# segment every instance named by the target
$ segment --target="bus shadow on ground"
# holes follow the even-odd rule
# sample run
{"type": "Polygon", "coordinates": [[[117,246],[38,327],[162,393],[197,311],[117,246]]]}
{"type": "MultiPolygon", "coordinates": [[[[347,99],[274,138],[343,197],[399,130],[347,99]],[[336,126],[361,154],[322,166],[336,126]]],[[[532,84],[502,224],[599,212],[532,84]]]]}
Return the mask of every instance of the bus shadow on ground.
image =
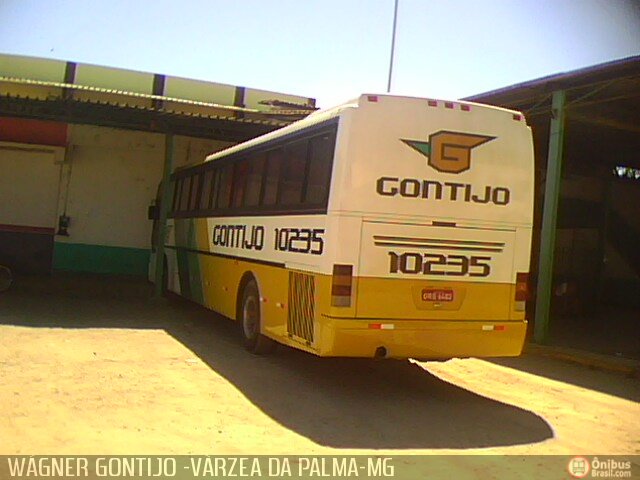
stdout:
{"type": "Polygon", "coordinates": [[[553,438],[553,431],[542,418],[529,411],[484,397],[440,379],[414,363],[388,360],[319,358],[291,348],[281,347],[271,356],[259,357],[244,351],[238,324],[179,298],[150,302],[148,285],[138,285],[140,291],[121,296],[114,281],[88,279],[79,283],[64,280],[60,283],[20,286],[12,293],[0,298],[0,323],[32,327],[126,329],[163,329],[195,354],[213,371],[228,380],[259,409],[283,426],[323,446],[354,449],[461,449],[530,444],[553,438]]]}
{"type": "Polygon", "coordinates": [[[544,420],[531,412],[483,397],[444,381],[424,370],[418,365],[408,362],[347,359],[320,359],[304,353],[283,349],[268,359],[244,358],[239,362],[202,347],[199,340],[174,335],[213,369],[233,383],[251,401],[268,415],[284,426],[322,445],[337,448],[367,449],[478,448],[535,443],[551,438],[554,434],[544,420]]]}
{"type": "Polygon", "coordinates": [[[542,418],[529,411],[481,396],[440,379],[416,364],[406,361],[359,359],[321,358],[283,346],[270,356],[256,356],[244,351],[238,326],[230,321],[194,306],[189,305],[190,319],[184,327],[168,326],[167,331],[193,352],[213,370],[236,386],[252,403],[283,426],[321,445],[334,448],[367,449],[461,449],[530,444],[553,438],[553,431],[542,418]]]}

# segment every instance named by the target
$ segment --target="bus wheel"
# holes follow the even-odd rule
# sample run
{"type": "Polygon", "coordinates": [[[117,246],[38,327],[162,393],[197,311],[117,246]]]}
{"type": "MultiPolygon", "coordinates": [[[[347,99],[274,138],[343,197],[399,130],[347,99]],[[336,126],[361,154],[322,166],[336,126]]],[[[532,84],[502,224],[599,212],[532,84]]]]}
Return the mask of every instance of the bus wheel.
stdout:
{"type": "Polygon", "coordinates": [[[250,280],[246,285],[243,290],[239,314],[244,340],[245,348],[252,353],[257,354],[264,354],[271,353],[276,346],[276,342],[260,333],[261,326],[260,309],[260,299],[258,289],[254,280],[250,280]]]}
{"type": "Polygon", "coordinates": [[[0,292],[7,290],[11,285],[13,280],[11,272],[7,267],[0,265],[0,292]]]}

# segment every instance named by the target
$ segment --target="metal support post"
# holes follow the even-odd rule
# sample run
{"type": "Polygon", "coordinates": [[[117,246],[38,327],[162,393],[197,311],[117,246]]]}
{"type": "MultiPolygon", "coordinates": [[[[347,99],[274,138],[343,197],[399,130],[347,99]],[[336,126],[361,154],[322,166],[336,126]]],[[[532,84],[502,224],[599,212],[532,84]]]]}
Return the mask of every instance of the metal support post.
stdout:
{"type": "Polygon", "coordinates": [[[174,145],[174,139],[173,134],[167,133],[165,137],[165,157],[161,187],[160,202],[158,206],[159,213],[156,245],[155,258],[155,282],[154,295],[157,299],[162,296],[164,283],[164,246],[167,234],[167,218],[171,202],[171,193],[169,188],[170,182],[170,176],[173,169],[174,145]]]}
{"type": "Polygon", "coordinates": [[[560,191],[564,134],[565,104],[565,92],[561,90],[553,93],[547,165],[541,236],[536,301],[534,338],[537,343],[546,343],[548,339],[549,321],[552,287],[554,254],[558,204],[560,191]]]}

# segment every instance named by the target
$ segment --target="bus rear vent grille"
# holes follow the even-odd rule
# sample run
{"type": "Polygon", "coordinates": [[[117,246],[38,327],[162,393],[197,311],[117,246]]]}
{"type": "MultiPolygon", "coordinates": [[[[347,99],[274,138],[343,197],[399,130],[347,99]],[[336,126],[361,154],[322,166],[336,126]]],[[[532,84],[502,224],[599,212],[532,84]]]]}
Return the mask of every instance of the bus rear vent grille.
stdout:
{"type": "Polygon", "coordinates": [[[313,342],[313,323],[315,306],[314,303],[314,280],[313,276],[295,272],[289,272],[289,295],[288,302],[289,306],[288,315],[288,330],[289,334],[300,338],[306,340],[308,345],[313,342]]]}

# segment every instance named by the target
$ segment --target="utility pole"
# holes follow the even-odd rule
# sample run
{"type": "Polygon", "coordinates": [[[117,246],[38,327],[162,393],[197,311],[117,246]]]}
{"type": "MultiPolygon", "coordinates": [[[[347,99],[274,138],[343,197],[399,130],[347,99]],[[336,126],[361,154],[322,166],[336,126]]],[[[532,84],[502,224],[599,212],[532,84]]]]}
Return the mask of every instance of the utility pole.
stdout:
{"type": "Polygon", "coordinates": [[[387,89],[387,93],[390,93],[391,89],[392,75],[394,59],[395,46],[396,32],[397,18],[398,6],[399,0],[395,0],[394,5],[394,13],[393,22],[392,37],[390,58],[389,71],[387,89]]]}

